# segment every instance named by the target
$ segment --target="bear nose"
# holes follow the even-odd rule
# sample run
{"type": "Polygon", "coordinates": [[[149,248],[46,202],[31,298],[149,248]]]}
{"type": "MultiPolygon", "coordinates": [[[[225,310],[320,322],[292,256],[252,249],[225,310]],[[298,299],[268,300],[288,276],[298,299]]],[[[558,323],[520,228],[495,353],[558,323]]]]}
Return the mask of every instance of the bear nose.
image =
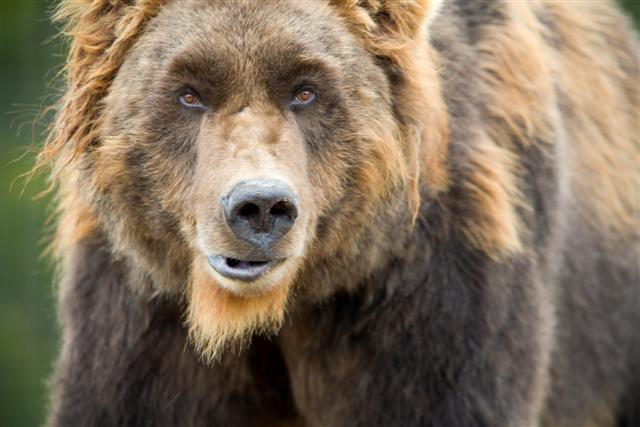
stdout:
{"type": "Polygon", "coordinates": [[[291,229],[298,215],[297,198],[291,189],[286,183],[276,180],[248,180],[236,184],[229,193],[221,198],[221,203],[223,207],[226,220],[230,228],[237,237],[261,248],[265,248],[274,244],[291,229]]]}

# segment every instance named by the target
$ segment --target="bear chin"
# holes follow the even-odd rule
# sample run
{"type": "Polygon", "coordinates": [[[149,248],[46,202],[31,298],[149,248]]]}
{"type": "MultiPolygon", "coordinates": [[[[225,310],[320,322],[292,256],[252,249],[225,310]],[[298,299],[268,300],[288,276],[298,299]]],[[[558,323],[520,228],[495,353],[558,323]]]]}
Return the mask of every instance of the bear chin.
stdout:
{"type": "Polygon", "coordinates": [[[197,352],[206,362],[219,359],[224,350],[229,347],[239,350],[243,348],[254,334],[272,334],[278,331],[283,322],[298,262],[290,259],[286,264],[282,265],[255,284],[237,283],[214,274],[204,257],[200,257],[193,264],[188,293],[187,323],[191,340],[197,352]],[[250,292],[239,292],[239,286],[254,287],[250,292]],[[260,292],[255,288],[259,285],[263,288],[260,292]]]}

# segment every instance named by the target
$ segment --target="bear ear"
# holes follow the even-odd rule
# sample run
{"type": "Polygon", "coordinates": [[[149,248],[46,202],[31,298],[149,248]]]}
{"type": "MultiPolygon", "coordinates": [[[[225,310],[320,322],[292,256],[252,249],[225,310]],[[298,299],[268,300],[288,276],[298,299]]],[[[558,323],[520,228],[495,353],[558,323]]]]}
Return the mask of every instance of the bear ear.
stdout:
{"type": "Polygon", "coordinates": [[[434,18],[441,8],[445,0],[330,0],[356,32],[374,44],[401,44],[412,41],[425,36],[428,25],[434,18]]]}
{"type": "Polygon", "coordinates": [[[414,39],[423,35],[423,32],[427,30],[428,25],[438,13],[444,1],[445,0],[421,0],[407,1],[385,0],[375,1],[377,7],[376,14],[379,25],[383,33],[388,37],[397,37],[407,39],[414,39]]]}
{"type": "Polygon", "coordinates": [[[448,138],[448,129],[446,109],[441,93],[436,61],[437,55],[431,47],[427,35],[428,27],[447,0],[328,0],[343,18],[351,31],[362,40],[366,49],[375,56],[387,58],[398,67],[402,74],[402,84],[397,88],[396,96],[403,101],[398,104],[398,112],[405,118],[404,122],[410,124],[407,128],[417,129],[416,137],[409,138],[416,141],[413,154],[418,161],[412,185],[413,189],[413,205],[418,209],[419,193],[418,180],[427,183],[434,194],[448,187],[448,174],[446,168],[446,161],[448,138]]]}
{"type": "Polygon", "coordinates": [[[35,169],[49,165],[54,166],[53,175],[54,180],[62,168],[73,160],[97,139],[101,120],[101,104],[130,47],[141,32],[149,19],[156,15],[166,0],[62,0],[54,16],[54,21],[62,24],[62,35],[70,39],[70,43],[67,60],[63,73],[66,83],[66,92],[55,108],[57,112],[56,120],[47,140],[39,155],[35,169]]]}

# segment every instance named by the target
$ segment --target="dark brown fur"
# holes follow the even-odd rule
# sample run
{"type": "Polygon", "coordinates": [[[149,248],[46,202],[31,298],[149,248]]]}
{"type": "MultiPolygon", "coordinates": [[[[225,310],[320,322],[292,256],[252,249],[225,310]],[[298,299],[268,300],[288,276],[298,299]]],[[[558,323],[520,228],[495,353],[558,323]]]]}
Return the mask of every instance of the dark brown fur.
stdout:
{"type": "Polygon", "coordinates": [[[56,245],[61,264],[60,310],[65,339],[53,384],[50,426],[151,425],[438,426],[585,427],[636,426],[640,396],[640,306],[638,188],[640,176],[638,43],[613,4],[448,0],[438,12],[434,1],[337,0],[315,1],[147,0],[67,0],[60,10],[72,43],[67,70],[69,90],[60,105],[59,118],[39,162],[54,162],[54,178],[60,189],[60,220],[56,245]],[[268,253],[287,260],[254,284],[241,286],[212,273],[205,257],[213,251],[244,259],[268,255],[232,237],[217,200],[236,183],[257,176],[287,181],[300,199],[300,214],[293,229],[268,253]],[[313,107],[299,111],[288,105],[294,85],[312,82],[319,94],[313,107]],[[183,109],[176,100],[186,86],[196,90],[208,108],[202,113],[183,109]]]}

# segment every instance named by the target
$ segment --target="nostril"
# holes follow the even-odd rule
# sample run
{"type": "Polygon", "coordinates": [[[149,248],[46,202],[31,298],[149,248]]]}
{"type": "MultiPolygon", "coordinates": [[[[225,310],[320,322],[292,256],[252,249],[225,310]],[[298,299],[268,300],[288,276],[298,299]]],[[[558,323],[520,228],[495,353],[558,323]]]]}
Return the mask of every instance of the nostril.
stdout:
{"type": "Polygon", "coordinates": [[[277,217],[285,217],[294,218],[298,215],[293,211],[295,210],[291,204],[287,201],[280,201],[271,207],[269,211],[270,215],[277,217]]]}
{"type": "Polygon", "coordinates": [[[253,203],[246,203],[241,206],[241,208],[237,211],[239,217],[245,218],[247,219],[254,218],[260,215],[260,207],[253,203]]]}

